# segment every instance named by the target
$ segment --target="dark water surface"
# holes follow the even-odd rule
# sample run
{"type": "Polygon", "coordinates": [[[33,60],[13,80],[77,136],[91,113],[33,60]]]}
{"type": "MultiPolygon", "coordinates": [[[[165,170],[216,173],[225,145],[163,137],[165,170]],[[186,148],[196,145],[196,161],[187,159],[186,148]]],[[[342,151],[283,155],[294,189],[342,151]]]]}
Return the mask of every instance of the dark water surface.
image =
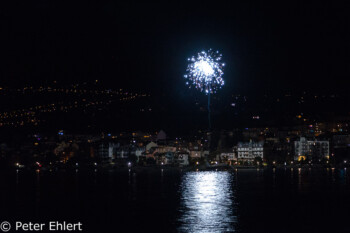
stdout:
{"type": "Polygon", "coordinates": [[[16,221],[28,221],[42,223],[50,221],[83,222],[83,232],[239,232],[243,233],[260,232],[272,233],[313,232],[350,232],[350,195],[349,172],[344,169],[259,169],[228,171],[210,171],[186,172],[179,170],[153,169],[140,172],[128,171],[58,171],[54,172],[4,171],[0,173],[1,190],[0,195],[0,222],[6,220],[12,223],[16,221]]]}

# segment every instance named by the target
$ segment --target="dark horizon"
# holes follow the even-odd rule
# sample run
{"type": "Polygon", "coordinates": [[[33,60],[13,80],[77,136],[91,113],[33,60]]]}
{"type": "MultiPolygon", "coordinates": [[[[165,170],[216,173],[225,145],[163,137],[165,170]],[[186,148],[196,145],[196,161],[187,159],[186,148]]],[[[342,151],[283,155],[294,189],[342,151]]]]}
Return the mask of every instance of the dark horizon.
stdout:
{"type": "Polygon", "coordinates": [[[253,93],[257,90],[263,89],[269,92],[279,91],[308,90],[318,91],[327,88],[335,91],[346,88],[349,84],[350,68],[349,43],[349,16],[345,7],[339,2],[320,1],[308,3],[300,1],[289,3],[243,2],[207,4],[203,3],[174,4],[101,2],[54,2],[39,1],[35,2],[10,2],[2,7],[1,26],[3,38],[1,58],[2,62],[1,77],[1,85],[15,85],[39,83],[56,80],[63,82],[79,82],[100,80],[108,85],[120,88],[144,88],[155,93],[168,93],[173,96],[183,93],[185,88],[183,77],[186,67],[186,59],[195,53],[204,49],[213,48],[221,51],[227,64],[224,77],[226,84],[223,91],[253,93]]]}
{"type": "MultiPolygon", "coordinates": [[[[122,88],[128,92],[147,93],[151,97],[131,103],[115,103],[119,97],[102,95],[41,94],[7,93],[4,88],[1,93],[1,113],[46,104],[65,102],[60,108],[75,105],[73,101],[102,102],[94,107],[80,107],[67,113],[42,114],[33,121],[40,120],[42,129],[54,127],[71,129],[76,128],[84,130],[96,124],[96,130],[111,129],[146,130],[161,129],[177,132],[207,128],[206,95],[197,90],[187,88],[183,75],[186,71],[187,58],[200,51],[212,48],[220,51],[226,64],[223,77],[226,84],[212,98],[212,113],[213,127],[217,129],[231,129],[235,127],[270,126],[286,126],[295,124],[295,116],[303,112],[314,121],[332,120],[332,115],[349,117],[346,107],[350,98],[347,93],[350,82],[350,59],[349,52],[350,26],[349,15],[344,5],[339,2],[318,1],[307,3],[300,1],[290,3],[253,1],[219,2],[214,4],[178,3],[123,3],[111,1],[99,2],[57,2],[38,1],[34,2],[10,2],[3,4],[1,16],[1,27],[3,38],[1,58],[2,63],[0,87],[9,87],[15,90],[28,86],[50,86],[57,80],[56,86],[70,89],[72,84],[81,84],[93,85],[92,89],[106,89],[117,90],[122,88]],[[309,95],[326,95],[328,99],[310,99],[309,95]],[[292,94],[295,100],[278,100],[287,94],[292,94]],[[239,101],[232,95],[246,96],[239,101]],[[300,101],[296,98],[309,98],[306,102],[300,101]],[[255,116],[260,116],[259,122],[251,119],[255,116]],[[339,95],[333,99],[329,95],[339,95]]],[[[20,121],[14,118],[15,124],[20,121]]]]}

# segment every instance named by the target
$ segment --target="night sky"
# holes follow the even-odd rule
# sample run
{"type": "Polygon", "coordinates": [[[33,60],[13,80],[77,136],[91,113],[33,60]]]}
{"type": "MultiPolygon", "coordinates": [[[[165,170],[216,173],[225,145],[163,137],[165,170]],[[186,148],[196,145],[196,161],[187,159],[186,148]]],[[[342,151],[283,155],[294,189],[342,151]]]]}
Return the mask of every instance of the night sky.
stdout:
{"type": "Polygon", "coordinates": [[[175,95],[185,88],[183,74],[186,68],[186,58],[203,49],[211,48],[220,50],[223,54],[227,67],[224,77],[227,83],[225,90],[231,92],[253,92],[263,89],[269,91],[278,90],[315,89],[344,87],[349,84],[350,62],[349,51],[350,27],[348,10],[345,3],[330,1],[280,1],[276,2],[258,1],[239,1],[188,3],[165,3],[126,1],[10,1],[1,7],[1,33],[2,37],[1,50],[2,67],[0,73],[2,83],[10,85],[25,83],[43,83],[54,80],[65,82],[75,82],[90,81],[97,79],[109,85],[140,89],[148,89],[157,93],[162,92],[175,95]]]}

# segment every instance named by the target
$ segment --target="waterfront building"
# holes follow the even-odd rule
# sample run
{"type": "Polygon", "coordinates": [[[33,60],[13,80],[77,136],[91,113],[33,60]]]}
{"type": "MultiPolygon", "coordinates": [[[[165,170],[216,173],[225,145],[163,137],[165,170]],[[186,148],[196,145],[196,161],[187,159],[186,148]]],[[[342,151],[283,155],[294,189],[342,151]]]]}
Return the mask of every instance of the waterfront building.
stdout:
{"type": "Polygon", "coordinates": [[[226,158],[228,160],[235,160],[236,158],[236,156],[234,152],[230,152],[228,153],[221,153],[220,157],[223,159],[224,158],[226,158]]]}
{"type": "Polygon", "coordinates": [[[236,154],[233,152],[229,152],[227,153],[221,153],[220,156],[220,160],[227,163],[227,164],[231,165],[237,160],[236,158],[236,154]]]}
{"type": "Polygon", "coordinates": [[[115,144],[110,142],[109,143],[101,142],[98,147],[97,154],[99,158],[103,162],[111,162],[114,158],[114,150],[115,144]]]}
{"type": "Polygon", "coordinates": [[[304,137],[300,137],[300,139],[299,140],[294,142],[295,150],[295,154],[294,159],[299,161],[308,159],[311,160],[328,158],[329,156],[329,141],[325,140],[320,141],[318,140],[308,140],[304,137]]]}
{"type": "Polygon", "coordinates": [[[190,158],[192,159],[196,159],[207,156],[209,155],[209,151],[205,150],[206,151],[200,150],[190,150],[189,153],[190,158]]]}
{"type": "Polygon", "coordinates": [[[195,158],[201,158],[202,156],[200,155],[202,155],[201,151],[190,151],[190,156],[192,159],[195,158]]]}
{"type": "Polygon", "coordinates": [[[132,153],[135,154],[136,157],[138,158],[143,155],[143,154],[145,151],[145,147],[138,147],[134,148],[134,149],[132,153]]]}
{"type": "Polygon", "coordinates": [[[151,148],[159,146],[156,144],[157,143],[151,142],[147,144],[146,147],[146,151],[150,151],[151,149],[151,148]]]}
{"type": "Polygon", "coordinates": [[[165,153],[165,157],[164,164],[165,164],[169,165],[174,163],[174,153],[169,151],[165,153]]]}
{"type": "Polygon", "coordinates": [[[188,166],[189,164],[189,155],[188,153],[180,152],[182,153],[178,153],[177,158],[177,163],[181,166],[188,166]]]}
{"type": "Polygon", "coordinates": [[[177,148],[174,146],[159,146],[157,147],[156,147],[155,151],[159,153],[174,152],[172,153],[176,152],[177,148]]]}
{"type": "Polygon", "coordinates": [[[239,142],[237,146],[237,159],[240,160],[251,162],[257,157],[260,157],[262,160],[264,156],[264,143],[263,141],[259,142],[253,142],[251,139],[250,142],[239,142]]]}

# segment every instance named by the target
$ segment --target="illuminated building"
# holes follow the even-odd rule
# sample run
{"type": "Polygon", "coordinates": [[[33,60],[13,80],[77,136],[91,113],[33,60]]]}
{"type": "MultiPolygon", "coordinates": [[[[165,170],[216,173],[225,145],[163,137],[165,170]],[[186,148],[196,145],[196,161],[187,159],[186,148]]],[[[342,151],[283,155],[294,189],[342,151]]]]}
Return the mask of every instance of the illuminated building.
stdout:
{"type": "Polygon", "coordinates": [[[185,166],[189,165],[189,155],[188,153],[180,152],[182,153],[178,153],[177,158],[177,163],[181,166],[185,166]]]}
{"type": "Polygon", "coordinates": [[[312,140],[308,140],[304,137],[300,137],[300,140],[294,142],[295,150],[295,155],[294,160],[299,160],[299,162],[301,158],[310,159],[321,159],[325,158],[330,155],[329,154],[329,141],[323,140],[325,141],[312,140]]]}
{"type": "Polygon", "coordinates": [[[114,144],[112,143],[101,143],[98,148],[98,155],[102,162],[108,162],[112,161],[114,157],[113,152],[114,144]]]}
{"type": "Polygon", "coordinates": [[[237,156],[238,160],[241,160],[252,161],[257,157],[259,157],[263,159],[264,155],[264,143],[263,141],[259,142],[252,142],[252,140],[249,140],[251,141],[246,143],[242,142],[238,143],[237,150],[237,156]]]}
{"type": "Polygon", "coordinates": [[[233,152],[229,152],[227,153],[221,153],[219,157],[220,157],[221,160],[231,165],[235,162],[233,161],[236,161],[236,154],[233,152]]]}

